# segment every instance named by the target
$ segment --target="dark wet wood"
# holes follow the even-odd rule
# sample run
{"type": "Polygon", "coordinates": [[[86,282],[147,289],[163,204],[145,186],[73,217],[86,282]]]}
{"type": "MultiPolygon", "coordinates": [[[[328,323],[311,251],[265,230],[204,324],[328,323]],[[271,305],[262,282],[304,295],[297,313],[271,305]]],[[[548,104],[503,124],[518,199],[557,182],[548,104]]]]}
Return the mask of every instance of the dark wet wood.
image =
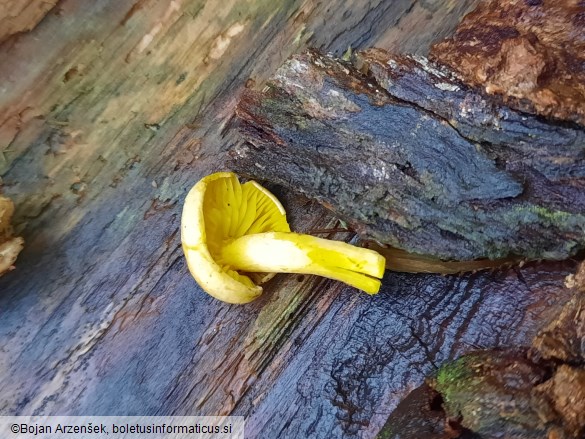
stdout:
{"type": "MultiPolygon", "coordinates": [[[[349,45],[368,48],[378,42],[426,52],[434,36],[450,31],[469,2],[362,1],[358,2],[285,2],[227,1],[219,11],[213,2],[112,1],[84,2],[62,0],[32,32],[10,39],[0,48],[2,88],[0,92],[0,138],[5,152],[0,158],[3,192],[15,200],[17,232],[27,241],[15,270],[0,279],[0,413],[5,414],[241,414],[247,417],[247,437],[374,437],[398,401],[437,365],[472,348],[517,344],[533,336],[534,324],[549,312],[551,305],[563,301],[563,277],[575,268],[573,262],[528,265],[524,268],[451,277],[387,273],[381,294],[372,298],[327,280],[310,277],[276,276],[258,301],[246,306],[227,306],[202,293],[188,273],[182,256],[178,232],[182,198],[198,178],[224,166],[225,151],[233,147],[234,136],[222,134],[240,93],[246,85],[259,87],[291,53],[310,45],[341,55],[349,45]],[[426,23],[422,33],[408,23],[426,23]]],[[[334,227],[337,221],[316,204],[275,187],[290,213],[296,231],[334,227]]]]}
{"type": "Polygon", "coordinates": [[[544,319],[536,337],[526,346],[517,345],[504,348],[473,351],[443,365],[426,380],[425,384],[411,392],[398,406],[378,435],[379,439],[420,438],[437,439],[479,437],[486,439],[504,437],[528,439],[533,438],[582,438],[585,433],[585,265],[581,264],[577,274],[568,277],[565,286],[573,296],[561,306],[553,306],[556,310],[549,322],[544,319]]]}
{"type": "Polygon", "coordinates": [[[318,200],[342,217],[363,237],[414,253],[450,260],[496,259],[517,256],[529,259],[566,259],[585,247],[585,191],[585,129],[577,126],[567,126],[513,110],[494,98],[457,80],[450,69],[430,62],[424,58],[391,54],[381,49],[358,52],[356,65],[311,51],[297,55],[282,66],[262,91],[246,91],[237,109],[236,124],[248,143],[234,150],[232,166],[246,175],[277,182],[318,200]]]}

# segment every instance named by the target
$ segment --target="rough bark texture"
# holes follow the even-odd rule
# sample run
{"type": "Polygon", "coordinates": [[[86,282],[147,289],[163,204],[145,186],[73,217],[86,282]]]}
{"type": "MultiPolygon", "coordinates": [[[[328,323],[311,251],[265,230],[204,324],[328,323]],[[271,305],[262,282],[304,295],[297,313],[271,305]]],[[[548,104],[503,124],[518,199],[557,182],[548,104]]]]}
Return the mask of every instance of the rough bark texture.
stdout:
{"type": "Polygon", "coordinates": [[[406,398],[390,417],[380,436],[386,438],[423,437],[431,439],[439,439],[447,437],[468,437],[471,433],[485,439],[498,438],[582,438],[585,433],[585,359],[583,355],[585,343],[585,263],[567,288],[574,296],[558,310],[556,316],[536,335],[531,346],[519,349],[477,351],[466,355],[455,361],[442,366],[433,378],[429,380],[430,387],[425,385],[406,398]]]}
{"type": "Polygon", "coordinates": [[[18,33],[29,31],[35,27],[53,7],[57,4],[58,0],[0,0],[0,44],[11,36],[18,33]]]}
{"type": "Polygon", "coordinates": [[[435,45],[431,52],[431,57],[452,68],[466,82],[482,88],[488,93],[500,96],[513,108],[532,113],[574,122],[585,125],[585,2],[577,0],[491,0],[482,3],[464,19],[453,36],[435,45]]]}
{"type": "Polygon", "coordinates": [[[453,439],[481,439],[480,436],[462,427],[457,419],[453,420],[447,420],[442,405],[444,401],[438,392],[425,383],[408,394],[391,414],[385,426],[378,434],[377,439],[453,439]]]}
{"type": "Polygon", "coordinates": [[[453,78],[449,71],[433,65],[423,58],[391,55],[379,49],[358,53],[358,66],[367,76],[342,61],[313,52],[295,56],[281,67],[262,92],[246,91],[237,109],[238,126],[248,143],[234,150],[232,166],[241,172],[282,184],[318,200],[348,221],[364,237],[416,253],[457,260],[484,258],[496,259],[516,255],[532,259],[564,259],[585,246],[585,130],[547,122],[504,106],[453,78]]]}
{"type": "MultiPolygon", "coordinates": [[[[532,404],[532,392],[534,387],[544,382],[547,377],[547,369],[528,360],[525,350],[507,350],[505,351],[484,351],[468,354],[455,362],[442,366],[431,386],[441,395],[448,422],[460,425],[476,433],[483,438],[492,438],[500,435],[510,438],[540,438],[547,437],[548,427],[540,420],[539,413],[532,404]]],[[[560,425],[554,425],[555,431],[560,425]]]]}
{"type": "Polygon", "coordinates": [[[24,242],[21,237],[14,237],[11,221],[14,210],[14,206],[11,200],[5,197],[0,196],[0,276],[12,269],[18,255],[22,249],[24,242]]]}
{"type": "MultiPolygon", "coordinates": [[[[574,261],[543,263],[455,277],[387,273],[381,294],[372,298],[330,281],[308,276],[278,276],[266,286],[264,296],[248,306],[237,307],[216,301],[200,290],[189,274],[180,248],[179,219],[184,195],[199,178],[224,167],[226,153],[235,139],[222,133],[244,86],[262,88],[264,80],[293,53],[310,45],[341,55],[347,48],[379,45],[426,53],[436,36],[448,33],[474,1],[230,1],[197,1],[63,0],[35,29],[5,42],[0,53],[0,143],[5,161],[0,157],[4,193],[15,201],[14,228],[27,241],[14,270],[0,278],[0,414],[205,415],[232,414],[246,416],[246,438],[373,438],[401,398],[441,364],[471,349],[528,343],[556,303],[568,300],[562,279],[574,269],[574,261]]],[[[317,204],[277,187],[270,187],[284,202],[294,229],[303,232],[336,226],[336,220],[317,204]]],[[[349,240],[353,235],[339,232],[329,237],[349,240]]]]}
{"type": "Polygon", "coordinates": [[[576,294],[573,298],[563,309],[561,313],[538,334],[533,343],[534,346],[539,356],[547,360],[558,361],[570,364],[580,364],[585,365],[585,265],[575,276],[570,277],[567,283],[570,287],[579,289],[580,294],[576,294]]]}

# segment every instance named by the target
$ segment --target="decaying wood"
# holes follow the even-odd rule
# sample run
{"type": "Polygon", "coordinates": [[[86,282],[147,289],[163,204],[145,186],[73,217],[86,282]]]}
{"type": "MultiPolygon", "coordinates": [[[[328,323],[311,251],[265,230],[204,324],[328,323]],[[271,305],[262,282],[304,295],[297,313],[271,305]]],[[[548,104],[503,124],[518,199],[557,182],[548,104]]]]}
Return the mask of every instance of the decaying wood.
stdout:
{"type": "Polygon", "coordinates": [[[433,64],[423,58],[393,55],[381,50],[370,50],[358,54],[358,64],[362,72],[339,60],[313,52],[295,56],[281,67],[262,92],[246,91],[237,109],[239,129],[249,143],[233,151],[233,167],[246,174],[282,184],[318,200],[342,217],[364,237],[415,253],[447,259],[466,260],[481,258],[497,259],[515,255],[531,259],[564,259],[585,246],[585,155],[585,129],[548,122],[505,106],[457,80],[447,69],[433,64]]]}
{"type": "Polygon", "coordinates": [[[453,36],[435,45],[430,54],[431,58],[453,69],[465,82],[479,87],[504,99],[512,108],[585,125],[585,2],[577,0],[491,0],[482,3],[464,19],[453,36]]]}
{"type": "MultiPolygon", "coordinates": [[[[544,320],[549,319],[556,303],[566,303],[569,299],[566,289],[560,288],[556,272],[562,265],[548,263],[527,266],[521,270],[512,270],[444,277],[431,275],[389,274],[384,279],[382,293],[370,300],[363,296],[351,296],[344,290],[332,301],[313,290],[310,299],[305,296],[297,300],[310,301],[307,311],[311,320],[318,319],[319,309],[325,305],[329,310],[315,329],[297,327],[283,345],[284,352],[268,364],[263,376],[280,376],[273,387],[269,381],[252,386],[238,406],[242,413],[254,409],[250,430],[251,436],[276,437],[281,430],[289,437],[373,437],[402,398],[421,381],[422,375],[431,373],[444,362],[470,350],[493,345],[489,340],[497,332],[495,346],[523,345],[529,343],[544,320]],[[286,353],[297,337],[301,337],[295,356],[286,353]],[[471,314],[475,316],[467,325],[463,316],[471,314]],[[290,387],[285,382],[295,382],[292,399],[290,387]],[[263,392],[270,392],[275,398],[263,398],[263,392]],[[453,288],[459,292],[454,295],[443,293],[453,288]],[[528,283],[521,285],[517,283],[519,275],[528,283]],[[288,367],[282,372],[281,361],[288,362],[288,367]],[[270,417],[272,413],[278,413],[281,421],[270,417]],[[498,310],[488,310],[495,305],[498,310]]],[[[269,302],[274,306],[281,300],[290,304],[292,300],[283,292],[269,302]]]]}
{"type": "Polygon", "coordinates": [[[426,384],[405,399],[391,416],[379,436],[387,439],[424,437],[430,439],[464,438],[477,437],[487,439],[504,437],[522,439],[552,437],[561,439],[582,438],[585,433],[585,264],[582,264],[578,273],[573,277],[568,289],[574,297],[562,305],[556,304],[556,314],[538,333],[530,346],[472,352],[453,362],[443,365],[426,384]]]}
{"type": "Polygon", "coordinates": [[[534,339],[533,344],[538,357],[547,360],[570,364],[585,365],[585,264],[582,264],[580,270],[574,275],[569,276],[565,285],[575,291],[574,297],[563,308],[554,319],[545,326],[534,339]]]}
{"type": "Polygon", "coordinates": [[[11,221],[14,210],[13,202],[8,198],[0,196],[0,276],[11,269],[12,269],[18,255],[22,249],[25,241],[20,237],[14,237],[12,227],[11,221]]]}
{"type": "Polygon", "coordinates": [[[58,0],[2,0],[0,3],[0,44],[9,37],[17,33],[29,31],[35,27],[53,7],[57,4],[58,0]]]}
{"type": "MultiPolygon", "coordinates": [[[[235,139],[222,134],[242,89],[263,83],[289,55],[310,45],[340,55],[348,48],[379,46],[426,52],[437,35],[446,35],[475,1],[293,1],[233,1],[165,0],[61,0],[58,14],[49,13],[38,27],[0,46],[0,167],[4,193],[15,201],[15,231],[27,241],[14,270],[0,278],[0,414],[43,414],[246,415],[246,437],[373,438],[402,397],[442,363],[472,349],[527,343],[555,303],[566,301],[563,278],[574,270],[574,261],[543,263],[454,277],[387,273],[381,294],[373,298],[331,281],[308,276],[278,276],[266,286],[264,297],[244,308],[218,302],[201,291],[189,274],[180,248],[179,219],[183,197],[198,179],[225,166],[225,154],[235,139]]],[[[284,203],[294,229],[303,232],[331,227],[337,220],[315,203],[277,187],[270,187],[284,203]]],[[[351,234],[334,234],[330,238],[349,239],[351,234]]]]}
{"type": "Polygon", "coordinates": [[[386,258],[386,269],[399,272],[416,273],[457,274],[497,268],[509,267],[523,264],[525,261],[521,258],[513,257],[505,259],[498,259],[494,260],[486,259],[479,259],[468,261],[446,261],[433,257],[412,253],[399,249],[393,247],[381,246],[371,241],[366,241],[361,243],[362,246],[375,250],[386,258]]]}

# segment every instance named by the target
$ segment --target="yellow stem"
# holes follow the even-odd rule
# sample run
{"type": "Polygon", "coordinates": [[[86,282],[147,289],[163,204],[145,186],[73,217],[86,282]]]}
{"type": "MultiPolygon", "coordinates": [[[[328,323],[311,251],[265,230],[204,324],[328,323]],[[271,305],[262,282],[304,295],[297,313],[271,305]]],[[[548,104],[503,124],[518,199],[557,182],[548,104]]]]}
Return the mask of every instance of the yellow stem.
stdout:
{"type": "Polygon", "coordinates": [[[383,277],[385,266],[385,258],[375,251],[351,245],[344,242],[328,240],[308,235],[283,232],[271,232],[243,236],[224,246],[221,254],[220,263],[229,265],[238,271],[249,272],[273,272],[314,274],[341,281],[371,294],[377,293],[381,284],[379,279],[383,277]]]}

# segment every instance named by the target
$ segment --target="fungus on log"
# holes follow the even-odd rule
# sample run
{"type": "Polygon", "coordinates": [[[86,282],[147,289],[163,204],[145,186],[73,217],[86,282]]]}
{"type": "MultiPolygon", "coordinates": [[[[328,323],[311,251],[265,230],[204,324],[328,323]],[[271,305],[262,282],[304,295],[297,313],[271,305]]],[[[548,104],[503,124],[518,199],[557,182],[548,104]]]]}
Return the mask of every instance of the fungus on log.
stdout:
{"type": "MultiPolygon", "coordinates": [[[[232,167],[241,173],[272,181],[302,192],[324,204],[345,220],[363,237],[419,254],[450,260],[496,259],[517,256],[528,259],[565,259],[585,247],[585,132],[578,108],[569,102],[563,112],[527,111],[539,105],[508,105],[506,101],[458,78],[453,69],[420,57],[393,55],[377,48],[358,52],[352,64],[312,51],[295,56],[284,64],[261,91],[245,90],[236,111],[236,124],[247,142],[232,149],[232,167]],[[546,120],[543,114],[557,117],[546,120]]],[[[568,103],[572,83],[563,80],[563,95],[568,103]]],[[[582,92],[580,83],[575,83],[573,98],[578,100],[582,92]]],[[[583,38],[583,27],[572,33],[574,38],[583,38]]],[[[566,45],[562,56],[569,57],[574,49],[566,45]]],[[[546,90],[556,90],[550,77],[546,90]]],[[[583,63],[571,69],[585,69],[583,63]]],[[[451,60],[456,48],[450,47],[451,60]]]]}

